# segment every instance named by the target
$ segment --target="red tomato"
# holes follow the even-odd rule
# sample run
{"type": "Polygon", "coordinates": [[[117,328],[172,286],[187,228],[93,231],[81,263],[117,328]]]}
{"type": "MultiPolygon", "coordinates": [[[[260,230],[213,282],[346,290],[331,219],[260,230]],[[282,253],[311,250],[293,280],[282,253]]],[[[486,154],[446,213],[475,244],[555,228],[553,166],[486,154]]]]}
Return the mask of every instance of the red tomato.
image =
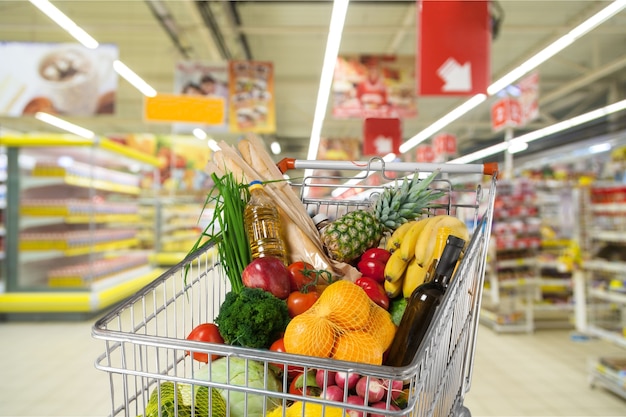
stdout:
{"type": "Polygon", "coordinates": [[[295,291],[290,294],[287,299],[287,306],[290,317],[292,318],[307,311],[317,300],[319,297],[319,293],[315,290],[310,290],[306,293],[304,293],[299,291],[295,291]]]}
{"type": "MultiPolygon", "coordinates": [[[[284,345],[284,339],[280,338],[275,341],[269,348],[270,351],[281,352],[286,352],[284,345]]],[[[288,376],[289,379],[295,378],[298,375],[303,373],[303,368],[289,365],[287,368],[288,376]]],[[[276,368],[283,373],[285,365],[277,363],[269,363],[276,368]]]]}
{"type": "MultiPolygon", "coordinates": [[[[206,342],[210,343],[225,344],[224,340],[220,334],[217,325],[210,323],[204,323],[197,326],[191,331],[187,337],[187,340],[206,342]]],[[[208,354],[199,352],[191,352],[192,358],[200,362],[207,363],[208,361],[208,354]]],[[[211,355],[211,361],[219,357],[219,355],[211,355]]],[[[185,353],[190,354],[190,351],[185,353]]]]}
{"type": "Polygon", "coordinates": [[[316,271],[313,265],[302,261],[298,261],[290,264],[287,268],[289,272],[290,278],[291,287],[291,291],[298,291],[302,289],[307,285],[314,283],[316,279],[316,271]]]}
{"type": "Polygon", "coordinates": [[[385,249],[381,248],[371,248],[362,253],[361,259],[370,259],[378,261],[384,264],[390,259],[391,253],[385,249]]]}
{"type": "Polygon", "coordinates": [[[321,393],[321,389],[317,385],[315,378],[315,371],[309,371],[306,375],[301,371],[292,381],[289,387],[289,393],[295,395],[303,395],[305,382],[306,382],[306,396],[319,396],[321,393]]]}

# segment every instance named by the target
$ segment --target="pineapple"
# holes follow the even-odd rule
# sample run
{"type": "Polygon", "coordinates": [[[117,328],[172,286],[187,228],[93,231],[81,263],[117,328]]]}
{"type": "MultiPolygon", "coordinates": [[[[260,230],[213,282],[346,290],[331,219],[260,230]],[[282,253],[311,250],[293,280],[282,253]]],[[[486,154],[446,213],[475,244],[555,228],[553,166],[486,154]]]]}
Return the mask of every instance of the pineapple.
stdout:
{"type": "Polygon", "coordinates": [[[430,176],[423,180],[418,180],[418,175],[414,175],[411,180],[405,179],[400,187],[386,188],[372,207],[368,210],[358,210],[350,212],[333,222],[324,229],[321,237],[327,252],[332,259],[342,262],[349,262],[355,259],[368,249],[378,246],[383,235],[387,231],[392,232],[402,224],[418,217],[428,208],[428,203],[441,197],[445,194],[431,190],[427,188],[439,172],[435,171],[430,176]]]}

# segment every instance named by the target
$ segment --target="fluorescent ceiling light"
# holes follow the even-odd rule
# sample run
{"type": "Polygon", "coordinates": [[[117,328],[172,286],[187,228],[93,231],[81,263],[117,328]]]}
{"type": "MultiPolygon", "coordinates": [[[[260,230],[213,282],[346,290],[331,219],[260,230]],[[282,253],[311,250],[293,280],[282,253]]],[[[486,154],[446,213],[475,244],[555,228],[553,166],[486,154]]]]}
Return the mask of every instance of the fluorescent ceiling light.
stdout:
{"type": "Polygon", "coordinates": [[[281,152],[281,146],[279,142],[275,141],[271,143],[270,148],[273,154],[275,155],[279,155],[281,152]]]}
{"type": "Polygon", "coordinates": [[[39,120],[82,137],[88,139],[93,139],[95,136],[94,132],[87,129],[64,120],[44,112],[37,112],[34,117],[39,120]]]}
{"type": "Polygon", "coordinates": [[[605,152],[611,150],[611,144],[609,143],[603,143],[599,144],[593,145],[589,147],[589,153],[593,154],[605,152]]]}
{"type": "Polygon", "coordinates": [[[203,140],[207,138],[207,135],[205,131],[199,128],[194,128],[192,132],[194,136],[198,139],[203,140]]]}
{"type": "MultiPolygon", "coordinates": [[[[626,0],[615,0],[615,1],[571,30],[566,34],[508,73],[493,83],[488,87],[487,91],[490,96],[496,94],[562,50],[587,33],[619,12],[626,7],[626,0]]],[[[401,145],[400,149],[401,153],[405,153],[423,141],[429,138],[444,128],[458,118],[481,103],[484,99],[470,106],[469,103],[473,100],[477,100],[477,96],[474,96],[465,103],[435,122],[401,145]],[[450,117],[450,115],[460,111],[467,104],[469,108],[455,117],[450,117]]]]}
{"type": "Polygon", "coordinates": [[[339,50],[349,0],[334,0],[326,47],[314,115],[313,123],[307,159],[312,160],[316,159],[320,141],[322,127],[324,120],[328,103],[334,72],[339,50]]]}
{"type": "Polygon", "coordinates": [[[401,153],[405,153],[438,132],[446,126],[459,118],[486,100],[486,95],[482,94],[477,94],[470,99],[453,110],[417,134],[400,145],[399,149],[401,153]]]}
{"type": "Polygon", "coordinates": [[[211,150],[215,152],[220,151],[221,149],[218,144],[214,139],[209,139],[208,141],[208,145],[211,150]]]}
{"type": "Polygon", "coordinates": [[[94,49],[98,47],[99,43],[92,37],[74,22],[56,7],[47,0],[30,0],[31,3],[51,19],[83,45],[87,48],[94,49]]]}
{"type": "Polygon", "coordinates": [[[155,97],[157,94],[156,90],[147,83],[139,76],[127,66],[119,60],[115,60],[113,63],[114,70],[136,88],[143,94],[148,97],[155,97]]]}
{"type": "Polygon", "coordinates": [[[507,151],[508,153],[513,154],[525,151],[529,146],[527,142],[518,142],[514,143],[508,145],[507,151]]]}
{"type": "Polygon", "coordinates": [[[528,143],[565,130],[572,128],[608,115],[616,112],[626,110],[626,99],[620,101],[575,117],[517,137],[507,142],[503,142],[483,149],[450,161],[448,163],[469,163],[504,151],[508,148],[520,146],[528,143]]]}

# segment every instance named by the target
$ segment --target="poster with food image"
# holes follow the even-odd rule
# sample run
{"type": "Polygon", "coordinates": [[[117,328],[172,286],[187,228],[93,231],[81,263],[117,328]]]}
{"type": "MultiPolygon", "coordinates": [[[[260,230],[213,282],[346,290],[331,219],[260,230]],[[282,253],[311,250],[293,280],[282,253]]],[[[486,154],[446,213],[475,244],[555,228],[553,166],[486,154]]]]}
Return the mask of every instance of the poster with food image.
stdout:
{"type": "MultiPolygon", "coordinates": [[[[221,109],[221,117],[209,118],[203,123],[173,123],[173,133],[191,133],[196,127],[211,132],[227,132],[229,127],[228,120],[229,73],[227,62],[216,63],[197,61],[180,61],[175,64],[173,94],[188,97],[201,97],[206,99],[208,107],[221,109]]],[[[188,102],[180,99],[178,105],[183,105],[188,102]]]]}
{"type": "Polygon", "coordinates": [[[414,57],[410,56],[386,55],[344,55],[337,58],[331,91],[332,95],[332,115],[336,118],[412,118],[417,116],[417,110],[415,92],[414,57]]]}
{"type": "Polygon", "coordinates": [[[207,145],[206,141],[199,141],[194,137],[186,135],[159,135],[156,139],[156,155],[160,162],[160,178],[163,188],[168,191],[197,190],[207,189],[209,178],[205,170],[206,164],[211,158],[211,150],[207,145]]]}
{"type": "Polygon", "coordinates": [[[115,113],[115,101],[118,79],[112,63],[119,57],[118,46],[111,44],[101,44],[97,49],[89,49],[79,44],[71,43],[15,42],[0,42],[0,115],[15,117],[34,114],[40,111],[52,114],[72,116],[86,116],[109,115],[115,113]]]}
{"type": "Polygon", "coordinates": [[[269,62],[251,61],[229,61],[230,80],[229,87],[229,119],[230,131],[237,133],[244,132],[267,133],[274,133],[276,129],[275,122],[274,77],[273,64],[269,62]]]}

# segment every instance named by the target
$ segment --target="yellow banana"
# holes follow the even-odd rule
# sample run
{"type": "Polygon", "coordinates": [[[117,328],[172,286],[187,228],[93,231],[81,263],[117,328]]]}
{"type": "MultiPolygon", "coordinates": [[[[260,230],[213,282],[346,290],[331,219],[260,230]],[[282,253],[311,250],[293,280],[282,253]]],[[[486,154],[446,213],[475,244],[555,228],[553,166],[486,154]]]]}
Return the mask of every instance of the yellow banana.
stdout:
{"type": "Polygon", "coordinates": [[[418,264],[416,258],[413,258],[409,264],[405,273],[404,279],[401,281],[403,282],[402,287],[403,296],[406,298],[410,297],[413,292],[419,285],[423,283],[426,277],[427,273],[427,269],[424,267],[418,264]]]}
{"type": "Polygon", "coordinates": [[[385,280],[383,285],[385,290],[385,291],[389,297],[390,298],[395,298],[399,296],[402,292],[403,288],[403,281],[402,279],[398,279],[397,281],[392,282],[385,280]]]}
{"type": "Polygon", "coordinates": [[[402,240],[399,250],[401,254],[402,259],[408,262],[414,257],[416,244],[419,237],[422,231],[427,223],[429,219],[425,218],[415,222],[415,223],[411,228],[406,234],[402,240]]]}
{"type": "Polygon", "coordinates": [[[415,251],[414,255],[417,261],[417,263],[427,268],[429,266],[425,263],[429,260],[425,259],[425,255],[429,241],[436,238],[432,231],[434,231],[437,223],[442,220],[442,216],[435,216],[429,218],[416,243],[415,251]]]}
{"type": "Polygon", "coordinates": [[[403,224],[398,227],[387,240],[385,249],[392,253],[399,248],[403,239],[406,234],[412,227],[416,221],[411,221],[403,224]]]}
{"type": "Polygon", "coordinates": [[[386,263],[384,272],[385,280],[390,282],[394,282],[400,281],[407,267],[408,263],[401,258],[400,250],[396,250],[391,256],[386,263]]]}
{"type": "Polygon", "coordinates": [[[439,229],[445,227],[450,228],[451,230],[450,234],[469,241],[469,232],[466,226],[461,220],[454,216],[446,215],[441,215],[433,218],[434,221],[431,225],[430,221],[425,227],[416,245],[415,256],[418,262],[423,266],[428,267],[428,264],[432,261],[436,243],[437,243],[437,234],[439,229]]]}

